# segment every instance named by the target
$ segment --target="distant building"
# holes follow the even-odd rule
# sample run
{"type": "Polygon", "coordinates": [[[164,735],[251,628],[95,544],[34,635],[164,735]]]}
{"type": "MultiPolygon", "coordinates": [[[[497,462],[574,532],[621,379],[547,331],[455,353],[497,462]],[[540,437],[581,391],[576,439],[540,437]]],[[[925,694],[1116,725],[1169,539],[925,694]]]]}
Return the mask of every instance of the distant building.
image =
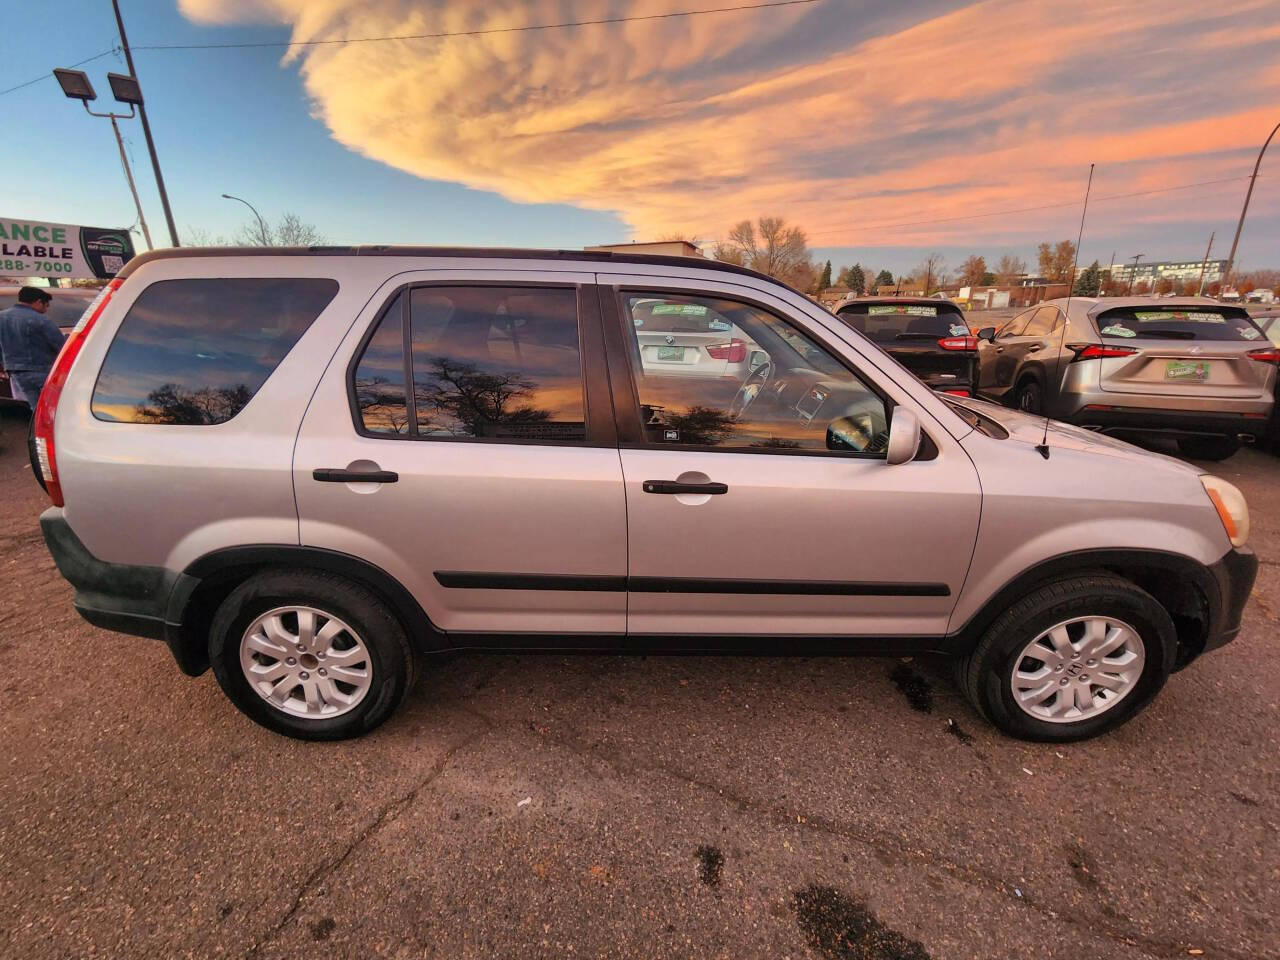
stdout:
{"type": "Polygon", "coordinates": [[[614,252],[628,254],[647,254],[688,257],[703,257],[698,247],[692,243],[684,240],[672,240],[670,241],[638,242],[589,246],[583,249],[588,252],[614,252]]]}
{"type": "Polygon", "coordinates": [[[839,285],[822,289],[819,293],[816,298],[818,302],[829,309],[833,308],[841,302],[848,298],[851,292],[847,286],[839,285]]]}
{"type": "MultiPolygon", "coordinates": [[[[1226,259],[1204,261],[1190,260],[1139,262],[1135,271],[1132,261],[1114,264],[1110,270],[1110,279],[1114,282],[1125,285],[1145,283],[1152,288],[1159,280],[1168,280],[1177,284],[1199,281],[1203,264],[1205,286],[1221,281],[1225,273],[1226,259]]],[[[1102,267],[1102,274],[1107,274],[1107,267],[1102,267]]]]}

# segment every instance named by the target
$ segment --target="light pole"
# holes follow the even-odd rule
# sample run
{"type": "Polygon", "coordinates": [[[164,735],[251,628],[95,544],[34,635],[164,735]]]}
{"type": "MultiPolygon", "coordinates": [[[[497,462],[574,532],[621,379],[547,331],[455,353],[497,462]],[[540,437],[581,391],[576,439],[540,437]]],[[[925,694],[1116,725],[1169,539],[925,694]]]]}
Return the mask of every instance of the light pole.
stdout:
{"type": "Polygon", "coordinates": [[[1262,146],[1255,163],[1229,255],[1226,264],[1224,278],[1224,285],[1228,280],[1233,269],[1235,256],[1243,225],[1262,159],[1265,152],[1271,141],[1280,129],[1280,122],[1272,131],[1262,146]]]}
{"type": "Polygon", "coordinates": [[[270,246],[272,245],[263,219],[252,204],[242,198],[223,193],[221,198],[235,200],[244,204],[253,212],[258,221],[260,229],[260,236],[263,246],[270,246]]]}
{"type": "MultiPolygon", "coordinates": [[[[161,170],[145,107],[138,87],[137,107],[149,153],[172,245],[176,248],[180,245],[161,170]]],[[[136,87],[137,77],[120,10],[118,0],[113,0],[113,8],[129,73],[136,87]]]]}
{"type": "Polygon", "coordinates": [[[134,107],[141,102],[135,79],[117,74],[107,74],[116,100],[130,105],[130,114],[98,113],[89,108],[88,102],[96,99],[96,94],[87,76],[83,71],[55,69],[54,73],[67,97],[80,100],[90,116],[108,118],[111,123],[119,149],[122,164],[135,205],[140,226],[149,250],[154,248],[117,123],[117,119],[130,119],[135,116],[134,107]]]}
{"type": "Polygon", "coordinates": [[[1146,254],[1141,253],[1136,255],[1132,258],[1134,262],[1131,270],[1126,289],[1126,297],[1130,294],[1132,289],[1138,263],[1146,254]]]}

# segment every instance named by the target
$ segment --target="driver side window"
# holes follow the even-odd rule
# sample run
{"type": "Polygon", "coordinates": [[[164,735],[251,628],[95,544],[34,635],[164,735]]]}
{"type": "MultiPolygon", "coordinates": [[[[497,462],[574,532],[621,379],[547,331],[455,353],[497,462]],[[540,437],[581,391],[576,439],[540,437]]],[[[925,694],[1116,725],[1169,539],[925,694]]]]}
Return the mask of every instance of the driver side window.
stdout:
{"type": "Polygon", "coordinates": [[[717,297],[627,291],[621,298],[630,333],[630,349],[645,442],[656,447],[705,447],[737,451],[782,450],[883,456],[888,439],[888,417],[884,401],[829,351],[786,320],[758,306],[717,297]]]}

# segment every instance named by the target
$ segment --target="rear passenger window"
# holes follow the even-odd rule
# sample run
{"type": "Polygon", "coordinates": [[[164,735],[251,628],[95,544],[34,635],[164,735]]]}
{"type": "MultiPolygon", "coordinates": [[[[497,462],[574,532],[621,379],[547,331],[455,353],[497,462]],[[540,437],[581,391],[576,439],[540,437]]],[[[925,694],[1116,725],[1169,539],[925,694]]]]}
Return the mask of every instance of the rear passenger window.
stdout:
{"type": "Polygon", "coordinates": [[[585,405],[579,341],[576,291],[572,288],[536,288],[485,286],[431,286],[413,288],[401,294],[385,315],[357,365],[355,389],[364,431],[377,434],[406,434],[417,437],[565,442],[585,441],[585,405]],[[389,368],[399,362],[403,371],[403,325],[407,295],[411,375],[410,410],[401,408],[404,374],[394,377],[389,368]],[[382,400],[372,386],[376,379],[380,385],[382,400]]]}
{"type": "Polygon", "coordinates": [[[1054,307],[1043,307],[1036,312],[1032,320],[1027,326],[1023,335],[1030,337],[1041,337],[1049,335],[1058,325],[1059,312],[1054,307]]]}
{"type": "Polygon", "coordinates": [[[337,293],[338,282],[322,278],[214,278],[159,281],[147,287],[129,309],[104,359],[92,400],[92,413],[99,420],[141,423],[205,425],[224,423],[238,414],[337,293]]]}

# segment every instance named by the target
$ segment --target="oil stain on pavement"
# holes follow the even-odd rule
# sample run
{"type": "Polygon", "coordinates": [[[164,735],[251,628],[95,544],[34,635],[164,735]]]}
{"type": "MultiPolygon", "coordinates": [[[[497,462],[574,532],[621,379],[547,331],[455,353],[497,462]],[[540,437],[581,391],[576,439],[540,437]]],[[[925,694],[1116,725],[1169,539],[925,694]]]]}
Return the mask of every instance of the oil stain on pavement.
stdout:
{"type": "Polygon", "coordinates": [[[814,884],[794,893],[794,906],[798,922],[812,948],[831,960],[932,960],[922,944],[884,925],[861,902],[854,900],[832,887],[814,884]]]}
{"type": "Polygon", "coordinates": [[[920,712],[928,713],[932,711],[933,703],[933,693],[931,685],[925,677],[906,664],[900,663],[889,673],[889,678],[898,688],[912,708],[920,712]]]}
{"type": "Polygon", "coordinates": [[[698,847],[696,854],[698,861],[698,872],[699,878],[703,884],[714,887],[719,885],[722,877],[724,862],[723,854],[718,848],[708,845],[703,845],[698,847]]]}

